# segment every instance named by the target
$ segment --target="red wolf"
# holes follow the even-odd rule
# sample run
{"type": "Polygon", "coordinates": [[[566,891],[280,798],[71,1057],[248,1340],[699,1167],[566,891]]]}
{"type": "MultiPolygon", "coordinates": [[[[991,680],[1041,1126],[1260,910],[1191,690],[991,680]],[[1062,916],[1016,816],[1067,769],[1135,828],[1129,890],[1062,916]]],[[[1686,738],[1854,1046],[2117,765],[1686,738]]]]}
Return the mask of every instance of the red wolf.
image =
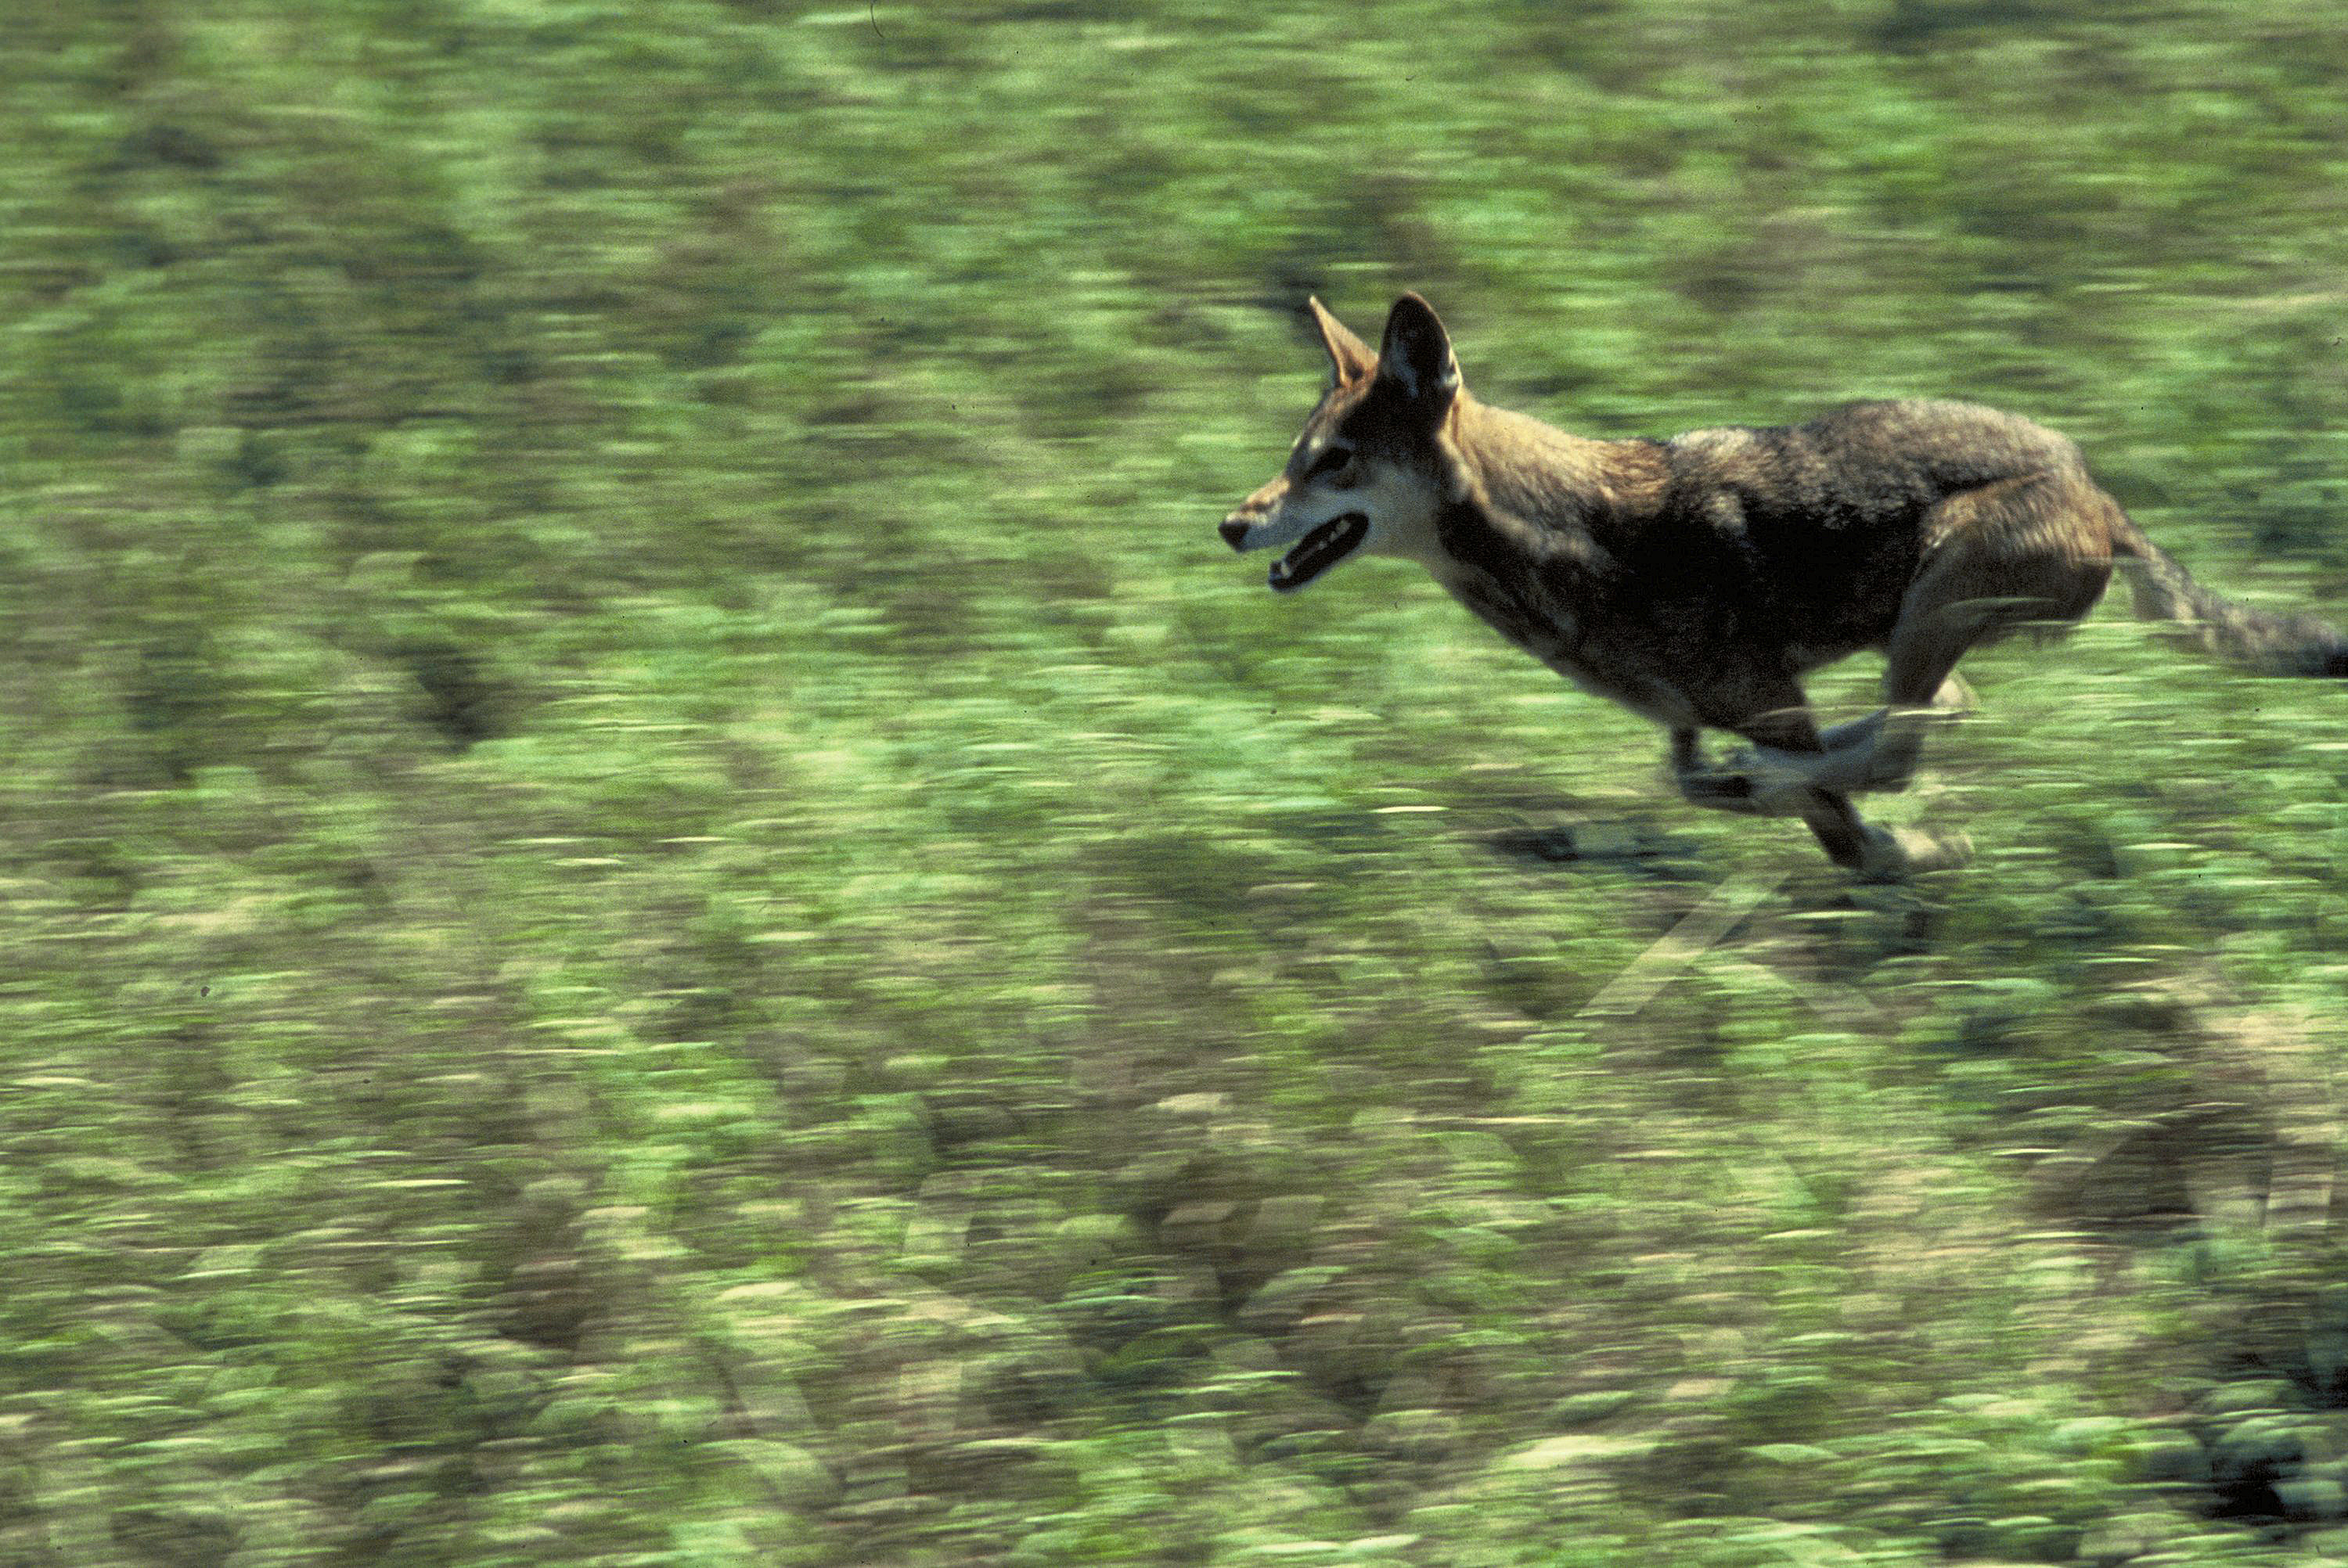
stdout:
{"type": "Polygon", "coordinates": [[[2211,595],[2147,538],[2089,475],[2073,442],[2021,417],[1976,405],[1924,400],[1855,402],[1798,426],[1702,428],[1666,441],[1585,439],[1470,397],[1444,326],[1423,298],[1407,293],[1393,307],[1375,353],[1313,299],[1306,303],[1330,362],[1329,383],[1281,471],[1222,521],[1220,534],[1235,550],[1284,549],[1269,572],[1272,589],[1293,593],[1354,554],[1415,559],[1466,606],[1560,674],[1666,727],[1673,776],[1686,800],[1710,809],[1800,816],[1835,863],[1863,879],[1890,880],[1961,856],[1960,841],[1866,825],[1849,804],[1853,792],[1902,788],[1913,774],[1928,722],[1959,699],[1952,671],[1964,652],[2029,623],[2072,623],[2096,604],[2116,563],[2127,570],[2137,616],[2175,624],[2203,649],[2282,672],[2348,677],[2348,640],[2317,621],[2263,614],[2211,595]],[[1863,649],[1885,654],[1882,710],[1822,733],[1799,684],[1807,671],[1863,649]],[[1697,738],[1706,726],[1751,743],[1722,764],[1707,762],[1697,738]]]}

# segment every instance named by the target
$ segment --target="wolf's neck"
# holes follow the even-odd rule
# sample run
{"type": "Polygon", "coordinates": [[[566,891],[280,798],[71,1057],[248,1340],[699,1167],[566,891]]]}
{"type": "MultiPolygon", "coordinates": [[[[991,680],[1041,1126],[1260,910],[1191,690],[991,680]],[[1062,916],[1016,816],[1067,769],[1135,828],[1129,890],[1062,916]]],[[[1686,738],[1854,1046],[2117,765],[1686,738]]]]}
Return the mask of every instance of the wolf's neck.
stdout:
{"type": "Polygon", "coordinates": [[[1601,574],[1611,564],[1611,553],[1660,502],[1664,482],[1662,460],[1649,443],[1594,441],[1570,435],[1525,415],[1474,404],[1462,404],[1447,429],[1460,462],[1460,487],[1438,523],[1443,549],[1458,566],[1483,575],[1505,578],[1561,570],[1580,574],[1601,574]]]}
{"type": "Polygon", "coordinates": [[[1464,403],[1449,430],[1473,486],[1492,510],[1545,529],[1585,528],[1602,537],[1612,520],[1643,515],[1660,501],[1666,477],[1660,454],[1650,443],[1598,441],[1573,436],[1530,416],[1475,403],[1464,403]]]}

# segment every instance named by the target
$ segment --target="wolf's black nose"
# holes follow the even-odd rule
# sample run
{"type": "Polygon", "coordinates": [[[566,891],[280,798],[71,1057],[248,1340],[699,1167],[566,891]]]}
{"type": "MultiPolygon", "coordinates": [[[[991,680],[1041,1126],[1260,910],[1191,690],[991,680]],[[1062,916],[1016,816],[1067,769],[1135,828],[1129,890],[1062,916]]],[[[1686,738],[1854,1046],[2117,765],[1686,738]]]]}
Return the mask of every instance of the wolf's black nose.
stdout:
{"type": "Polygon", "coordinates": [[[1243,549],[1243,542],[1251,525],[1240,518],[1228,518],[1219,525],[1219,531],[1223,539],[1235,550],[1243,549]]]}

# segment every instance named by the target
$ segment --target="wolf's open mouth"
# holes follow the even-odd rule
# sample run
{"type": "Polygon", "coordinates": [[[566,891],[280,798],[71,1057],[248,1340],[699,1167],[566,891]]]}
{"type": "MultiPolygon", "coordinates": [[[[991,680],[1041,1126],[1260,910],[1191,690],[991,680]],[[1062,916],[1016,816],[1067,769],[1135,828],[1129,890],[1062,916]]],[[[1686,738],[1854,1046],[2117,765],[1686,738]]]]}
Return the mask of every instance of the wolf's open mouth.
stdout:
{"type": "Polygon", "coordinates": [[[1347,513],[1313,529],[1270,569],[1269,585],[1274,591],[1288,592],[1298,589],[1362,544],[1369,529],[1368,518],[1362,513],[1347,513]]]}

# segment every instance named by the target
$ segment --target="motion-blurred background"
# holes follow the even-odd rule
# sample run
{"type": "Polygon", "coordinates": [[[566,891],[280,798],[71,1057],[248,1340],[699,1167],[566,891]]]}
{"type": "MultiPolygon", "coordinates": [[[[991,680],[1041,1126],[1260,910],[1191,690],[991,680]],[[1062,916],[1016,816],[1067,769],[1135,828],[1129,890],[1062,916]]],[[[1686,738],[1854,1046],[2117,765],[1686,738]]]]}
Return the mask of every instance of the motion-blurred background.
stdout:
{"type": "MultiPolygon", "coordinates": [[[[1925,392],[1996,402],[2069,432],[2146,527],[2222,590],[2348,613],[2348,33],[2331,0],[1736,3],[794,5],[784,0],[112,0],[15,7],[0,64],[0,1565],[643,1564],[2285,1563],[2348,1551],[2348,1299],[2338,1198],[2348,764],[2339,692],[2188,663],[2109,613],[2057,650],[2000,649],[1966,668],[1983,702],[1893,814],[1966,825],[1980,858],[1915,890],[1855,897],[1795,827],[1693,813],[1657,784],[1658,737],[1505,649],[1408,568],[1373,562],[1277,602],[1211,525],[1279,464],[1323,373],[1292,312],[1313,291],[1368,334],[1405,287],[1443,309],[1475,389],[1592,436],[1799,418],[1846,396],[1925,392]]],[[[1822,684],[1845,713],[1870,702],[1864,661],[1822,684]]]]}

